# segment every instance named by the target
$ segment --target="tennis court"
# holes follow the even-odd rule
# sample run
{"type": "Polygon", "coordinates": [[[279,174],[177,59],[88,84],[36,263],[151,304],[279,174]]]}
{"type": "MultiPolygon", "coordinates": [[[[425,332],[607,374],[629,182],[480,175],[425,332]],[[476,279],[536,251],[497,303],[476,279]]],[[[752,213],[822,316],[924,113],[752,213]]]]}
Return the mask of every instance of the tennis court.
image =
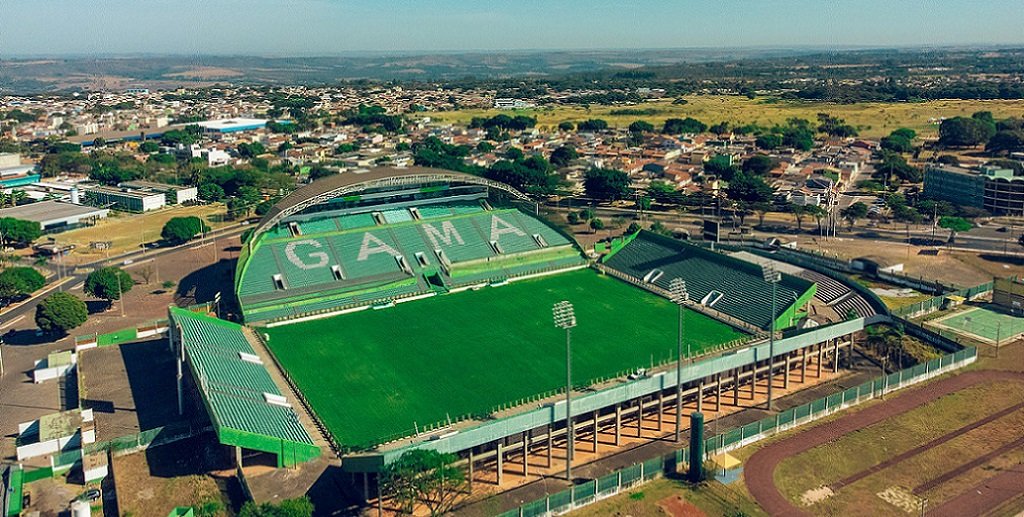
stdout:
{"type": "Polygon", "coordinates": [[[947,329],[988,344],[1005,343],[1017,338],[1024,333],[1024,317],[1017,317],[995,309],[991,306],[984,306],[961,311],[940,319],[930,322],[935,326],[947,329]]]}
{"type": "MultiPolygon", "coordinates": [[[[268,345],[340,445],[363,447],[413,433],[414,429],[467,415],[486,415],[498,408],[561,388],[565,382],[565,334],[552,323],[552,304],[565,299],[574,303],[578,326],[573,329],[573,384],[583,386],[591,381],[675,358],[677,307],[665,299],[589,269],[552,276],[519,281],[504,286],[442,295],[378,310],[367,310],[330,318],[258,330],[269,336],[268,345]]],[[[686,310],[684,321],[692,355],[746,335],[703,314],[686,310]]]]}

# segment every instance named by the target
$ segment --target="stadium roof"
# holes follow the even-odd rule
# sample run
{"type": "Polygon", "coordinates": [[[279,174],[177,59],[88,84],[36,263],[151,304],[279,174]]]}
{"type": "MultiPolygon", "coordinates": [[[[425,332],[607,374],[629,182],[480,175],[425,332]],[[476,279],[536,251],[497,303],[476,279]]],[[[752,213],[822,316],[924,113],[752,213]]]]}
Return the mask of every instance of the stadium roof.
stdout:
{"type": "MultiPolygon", "coordinates": [[[[360,172],[348,172],[325,177],[295,191],[281,199],[261,220],[254,233],[255,237],[267,230],[283,218],[309,207],[349,193],[358,192],[369,188],[410,185],[419,183],[440,181],[461,182],[488,186],[502,190],[520,199],[529,200],[525,195],[510,186],[473,175],[435,168],[417,167],[379,167],[360,172]]],[[[254,242],[256,238],[251,238],[249,242],[254,242]]]]}
{"type": "Polygon", "coordinates": [[[298,455],[315,457],[318,450],[292,407],[271,402],[286,400],[244,335],[241,326],[206,315],[172,306],[169,315],[178,332],[180,343],[189,359],[188,363],[201,393],[221,443],[279,454],[297,451],[298,455]],[[261,437],[267,437],[283,442],[269,447],[261,437]],[[246,433],[257,438],[248,438],[237,433],[246,433]]]}

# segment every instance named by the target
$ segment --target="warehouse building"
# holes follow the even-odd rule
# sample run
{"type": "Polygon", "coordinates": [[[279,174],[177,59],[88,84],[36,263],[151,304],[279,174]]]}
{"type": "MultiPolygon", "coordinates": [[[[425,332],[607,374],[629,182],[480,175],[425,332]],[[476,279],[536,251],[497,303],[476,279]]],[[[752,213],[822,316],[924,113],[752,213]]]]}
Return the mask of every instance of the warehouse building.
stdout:
{"type": "Polygon", "coordinates": [[[203,128],[204,133],[224,134],[237,132],[257,130],[265,127],[269,120],[264,119],[240,118],[232,118],[230,119],[224,119],[199,122],[195,124],[203,128]]]}
{"type": "Polygon", "coordinates": [[[154,192],[147,190],[136,190],[125,187],[118,188],[108,187],[94,187],[86,192],[87,201],[96,206],[115,208],[119,210],[135,212],[144,212],[161,208],[166,205],[166,194],[159,192],[154,192]]]}
{"type": "Polygon", "coordinates": [[[79,205],[53,200],[48,200],[0,210],[0,218],[9,217],[21,220],[38,222],[43,230],[48,233],[70,229],[89,224],[94,224],[97,220],[107,217],[110,209],[79,205]]]}
{"type": "Polygon", "coordinates": [[[182,203],[195,202],[198,198],[198,189],[194,186],[184,186],[146,181],[133,181],[120,184],[123,187],[156,193],[161,193],[165,195],[167,205],[184,204],[182,203]]]}

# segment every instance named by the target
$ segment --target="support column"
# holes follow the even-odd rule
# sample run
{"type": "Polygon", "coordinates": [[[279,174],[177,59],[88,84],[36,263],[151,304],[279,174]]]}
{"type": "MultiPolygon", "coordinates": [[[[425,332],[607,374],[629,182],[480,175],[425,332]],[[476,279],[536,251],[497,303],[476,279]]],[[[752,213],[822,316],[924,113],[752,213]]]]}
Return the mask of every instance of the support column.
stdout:
{"type": "Polygon", "coordinates": [[[526,477],[529,475],[529,456],[531,437],[529,429],[523,433],[524,437],[523,442],[523,476],[526,477]]]}
{"type": "Polygon", "coordinates": [[[750,399],[753,400],[756,398],[756,385],[757,367],[756,363],[751,366],[751,374],[749,386],[750,386],[750,399]]]}
{"type": "Polygon", "coordinates": [[[546,467],[551,469],[552,465],[552,451],[554,446],[553,439],[553,434],[552,427],[549,423],[546,427],[547,439],[547,460],[546,467]]]}
{"type": "Polygon", "coordinates": [[[816,375],[817,379],[821,379],[822,370],[823,352],[824,347],[822,343],[818,343],[817,348],[817,354],[816,375]]]}
{"type": "Polygon", "coordinates": [[[717,414],[721,409],[721,375],[720,373],[716,375],[716,383],[715,406],[715,410],[717,414]]]}
{"type": "Polygon", "coordinates": [[[593,413],[593,450],[595,454],[598,452],[598,446],[599,424],[598,420],[599,416],[599,413],[596,409],[593,413]]]}
{"type": "Polygon", "coordinates": [[[471,447],[468,452],[468,489],[471,494],[473,490],[474,476],[474,465],[475,461],[474,454],[474,447],[471,447]]]}
{"type": "Polygon", "coordinates": [[[503,481],[503,445],[501,441],[498,441],[496,449],[496,484],[500,486],[503,481]]]}
{"type": "Polygon", "coordinates": [[[704,387],[705,387],[704,383],[704,379],[702,378],[699,383],[698,387],[697,400],[697,412],[702,412],[703,410],[704,387]]]}
{"type": "Polygon", "coordinates": [[[658,431],[661,432],[663,423],[664,403],[664,390],[659,391],[658,408],[657,412],[658,424],[658,431]]]}
{"type": "Polygon", "coordinates": [[[620,444],[621,432],[621,403],[615,405],[614,439],[614,444],[617,448],[620,444]]]}
{"type": "Polygon", "coordinates": [[[739,394],[740,372],[740,368],[736,368],[734,371],[733,394],[733,405],[737,407],[739,406],[739,394]]]}
{"type": "Polygon", "coordinates": [[[802,348],[800,382],[802,384],[804,384],[806,379],[807,355],[807,347],[802,348]]]}
{"type": "Polygon", "coordinates": [[[637,436],[639,439],[642,435],[643,413],[643,398],[638,399],[637,420],[637,436]]]}
{"type": "Polygon", "coordinates": [[[369,501],[369,475],[366,471],[362,473],[363,481],[363,498],[364,502],[369,501]]]}
{"type": "Polygon", "coordinates": [[[833,372],[838,374],[840,363],[840,340],[838,337],[835,341],[834,356],[834,361],[833,372]]]}
{"type": "Polygon", "coordinates": [[[375,476],[376,478],[377,492],[377,513],[378,517],[383,517],[383,496],[381,488],[381,477],[379,473],[375,476]]]}
{"type": "Polygon", "coordinates": [[[783,389],[788,391],[789,387],[789,382],[792,353],[786,353],[784,360],[784,365],[783,372],[784,378],[783,389]]]}
{"type": "Polygon", "coordinates": [[[242,448],[238,446],[235,446],[235,457],[236,467],[240,468],[243,466],[242,453],[242,448]]]}

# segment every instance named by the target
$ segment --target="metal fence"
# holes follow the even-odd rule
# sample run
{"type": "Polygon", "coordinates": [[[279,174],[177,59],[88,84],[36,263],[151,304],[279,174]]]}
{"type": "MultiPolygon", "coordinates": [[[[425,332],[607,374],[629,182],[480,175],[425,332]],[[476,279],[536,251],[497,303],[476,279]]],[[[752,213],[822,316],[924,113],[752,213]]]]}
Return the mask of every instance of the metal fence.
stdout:
{"type": "MultiPolygon", "coordinates": [[[[733,450],[756,442],[778,433],[819,419],[844,409],[964,366],[974,361],[977,356],[976,348],[965,348],[958,351],[864,383],[860,385],[787,410],[770,417],[707,438],[705,442],[705,458],[733,450]]],[[[684,448],[666,455],[653,458],[624,468],[557,493],[549,495],[502,513],[499,517],[527,517],[560,515],[612,496],[668,473],[679,471],[687,463],[688,449],[684,448]]]]}
{"type": "Polygon", "coordinates": [[[896,309],[890,311],[893,315],[909,319],[929,314],[942,309],[946,299],[950,296],[960,296],[970,300],[985,294],[993,290],[993,282],[987,282],[976,286],[955,291],[913,304],[896,309]]]}

